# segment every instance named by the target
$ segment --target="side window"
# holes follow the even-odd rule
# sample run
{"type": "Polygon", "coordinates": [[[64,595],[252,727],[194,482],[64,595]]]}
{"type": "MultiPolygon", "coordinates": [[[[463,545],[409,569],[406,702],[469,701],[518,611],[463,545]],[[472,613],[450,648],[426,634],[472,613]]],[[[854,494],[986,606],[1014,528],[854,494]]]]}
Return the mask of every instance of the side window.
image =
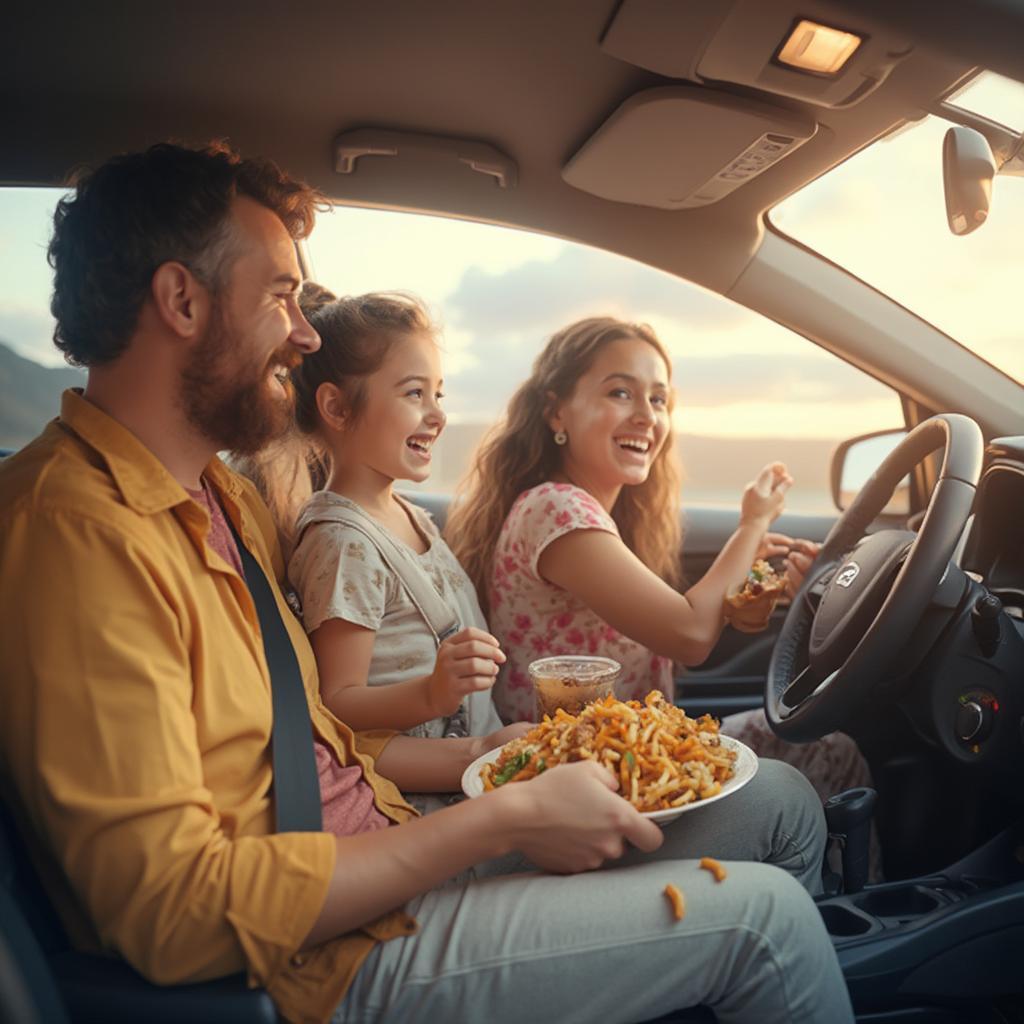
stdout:
{"type": "MultiPolygon", "coordinates": [[[[313,277],[340,294],[395,289],[413,291],[427,301],[442,326],[449,425],[435,451],[434,472],[422,489],[450,495],[467,470],[482,435],[499,417],[550,333],[580,317],[601,313],[651,323],[672,355],[677,400],[675,426],[686,475],[684,498],[688,504],[734,505],[746,481],[769,459],[786,460],[797,482],[786,503],[793,511],[832,512],[828,476],[831,447],[849,436],[903,425],[899,398],[892,390],[783,327],[714,294],[633,261],[594,249],[531,233],[440,218],[341,207],[319,221],[309,244],[313,277]]],[[[45,252],[59,189],[0,188],[0,251],[6,272],[0,280],[0,449],[16,449],[31,439],[58,410],[61,390],[84,383],[84,373],[66,365],[52,342],[53,321],[49,311],[51,276],[45,252]]]]}
{"type": "Polygon", "coordinates": [[[5,269],[0,278],[0,450],[16,450],[39,433],[43,426],[59,412],[60,393],[67,387],[84,385],[84,373],[68,366],[52,342],[53,322],[49,309],[52,280],[46,256],[54,208],[63,191],[56,189],[30,188],[1,188],[0,193],[0,263],[5,269]]]}
{"type": "Polygon", "coordinates": [[[829,481],[830,454],[836,443],[851,436],[904,425],[900,400],[896,392],[784,327],[712,293],[631,260],[577,244],[503,228],[425,216],[339,207],[319,221],[309,244],[314,278],[341,295],[395,289],[415,292],[429,304],[442,325],[449,425],[434,451],[433,474],[421,489],[450,495],[468,468],[482,434],[497,420],[547,338],[557,329],[583,316],[604,314],[651,323],[672,355],[677,398],[675,426],[685,471],[684,500],[687,504],[736,505],[744,485],[765,462],[781,458],[797,480],[786,501],[791,511],[833,513],[829,481]]]}

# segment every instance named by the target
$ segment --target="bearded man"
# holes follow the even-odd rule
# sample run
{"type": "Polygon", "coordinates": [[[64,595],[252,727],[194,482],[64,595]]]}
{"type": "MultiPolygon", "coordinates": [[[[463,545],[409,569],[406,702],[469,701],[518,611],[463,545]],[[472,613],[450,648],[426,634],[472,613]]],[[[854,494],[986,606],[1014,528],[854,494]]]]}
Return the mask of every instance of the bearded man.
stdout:
{"type": "Polygon", "coordinates": [[[455,790],[479,740],[424,740],[382,732],[355,735],[322,706],[311,647],[281,594],[282,560],[271,518],[252,486],[222,465],[217,451],[253,452],[288,426],[291,408],[287,369],[320,343],[298,307],[300,275],[293,243],[311,230],[319,196],[265,161],[243,160],[222,146],[199,150],[163,145],[100,166],[59,203],[51,246],[57,345],[89,374],[84,393],[70,391],[42,435],[0,466],[0,786],[75,946],[122,957],[159,985],[198,981],[245,971],[289,1020],[636,1021],[704,1000],[726,1021],[841,1021],[851,1019],[845,987],[827,934],[807,890],[818,882],[825,830],[821,809],[808,785],[788,766],[763,763],[757,777],[735,796],[703,810],[699,829],[660,830],[617,795],[610,772],[583,761],[417,819],[399,789],[455,790]],[[705,854],[737,859],[721,887],[693,859],[705,854]],[[686,918],[676,922],[661,903],[666,881],[687,893],[686,918]],[[628,843],[633,867],[561,877],[623,856],[628,843]]]}

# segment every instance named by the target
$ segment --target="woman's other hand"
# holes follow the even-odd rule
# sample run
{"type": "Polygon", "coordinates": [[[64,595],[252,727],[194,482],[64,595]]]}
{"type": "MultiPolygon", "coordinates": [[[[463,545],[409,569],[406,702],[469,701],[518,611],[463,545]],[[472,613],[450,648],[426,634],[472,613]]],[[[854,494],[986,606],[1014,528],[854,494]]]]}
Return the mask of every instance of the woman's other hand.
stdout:
{"type": "Polygon", "coordinates": [[[764,536],[756,555],[756,559],[767,560],[787,555],[795,545],[809,542],[799,542],[784,534],[769,531],[764,536]]]}
{"type": "Polygon", "coordinates": [[[796,594],[803,582],[805,577],[821,548],[820,544],[809,540],[799,539],[791,542],[790,549],[785,561],[786,585],[787,594],[792,598],[796,594]]]}
{"type": "Polygon", "coordinates": [[[765,465],[753,482],[747,485],[742,498],[740,524],[762,522],[767,526],[780,515],[784,507],[784,495],[794,481],[781,461],[765,465]]]}

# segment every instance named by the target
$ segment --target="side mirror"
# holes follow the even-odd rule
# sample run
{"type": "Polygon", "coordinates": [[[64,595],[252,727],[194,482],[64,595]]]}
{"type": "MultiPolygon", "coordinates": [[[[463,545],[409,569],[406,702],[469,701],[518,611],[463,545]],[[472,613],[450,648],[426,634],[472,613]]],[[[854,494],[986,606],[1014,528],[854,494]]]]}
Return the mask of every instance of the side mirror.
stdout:
{"type": "MultiPolygon", "coordinates": [[[[906,430],[889,430],[855,437],[839,444],[833,453],[831,463],[831,485],[834,504],[841,512],[846,509],[888,455],[902,442],[906,435],[906,430]]],[[[903,478],[881,515],[907,517],[910,513],[910,476],[903,478]]]]}
{"type": "Polygon", "coordinates": [[[950,229],[955,235],[966,235],[980,226],[987,219],[991,198],[992,184],[997,167],[989,142],[980,132],[958,124],[947,131],[943,143],[943,174],[947,217],[950,229]]]}

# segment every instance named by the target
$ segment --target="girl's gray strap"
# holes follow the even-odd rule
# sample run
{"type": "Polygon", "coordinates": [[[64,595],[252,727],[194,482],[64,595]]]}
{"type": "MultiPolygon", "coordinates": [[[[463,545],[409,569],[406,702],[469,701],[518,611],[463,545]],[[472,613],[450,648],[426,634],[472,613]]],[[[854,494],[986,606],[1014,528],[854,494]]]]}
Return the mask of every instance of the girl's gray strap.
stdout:
{"type": "Polygon", "coordinates": [[[461,627],[458,618],[437,592],[421,568],[387,531],[371,517],[347,508],[336,506],[317,514],[302,526],[307,526],[317,522],[338,522],[362,533],[371,543],[389,568],[401,582],[413,603],[433,633],[438,647],[446,639],[459,631],[461,627]]]}

